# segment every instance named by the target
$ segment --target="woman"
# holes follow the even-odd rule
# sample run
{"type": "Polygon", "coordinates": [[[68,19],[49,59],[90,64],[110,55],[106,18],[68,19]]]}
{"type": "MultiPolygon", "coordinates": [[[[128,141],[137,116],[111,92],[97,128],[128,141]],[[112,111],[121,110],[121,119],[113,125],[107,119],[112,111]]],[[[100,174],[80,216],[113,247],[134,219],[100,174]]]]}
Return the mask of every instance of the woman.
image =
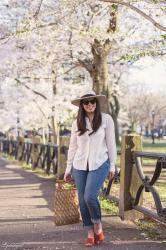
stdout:
{"type": "Polygon", "coordinates": [[[104,239],[104,237],[101,220],[101,211],[98,199],[99,191],[108,175],[109,181],[113,178],[115,171],[116,147],[113,121],[110,115],[100,112],[100,106],[106,99],[104,95],[96,95],[94,91],[90,90],[82,95],[81,97],[72,101],[72,104],[79,106],[77,120],[73,122],[67,161],[67,166],[64,177],[65,181],[73,177],[78,191],[80,211],[81,213],[83,224],[88,230],[88,235],[84,245],[89,246],[101,243],[104,239]]]}

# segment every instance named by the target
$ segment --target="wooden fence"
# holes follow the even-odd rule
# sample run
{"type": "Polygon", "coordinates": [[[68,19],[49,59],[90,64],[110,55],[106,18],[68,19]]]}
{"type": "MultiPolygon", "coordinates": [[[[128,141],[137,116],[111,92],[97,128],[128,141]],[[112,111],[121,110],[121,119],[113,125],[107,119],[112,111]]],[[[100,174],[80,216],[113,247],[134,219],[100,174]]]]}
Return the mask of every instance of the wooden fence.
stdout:
{"type": "MultiPolygon", "coordinates": [[[[166,154],[162,153],[142,152],[142,144],[141,137],[136,135],[127,135],[122,138],[121,148],[120,169],[120,194],[118,198],[110,194],[110,189],[113,183],[108,183],[107,187],[102,190],[102,195],[111,200],[116,201],[119,205],[119,214],[121,218],[126,220],[128,219],[141,218],[143,214],[147,216],[158,220],[166,223],[166,208],[163,207],[161,202],[160,195],[156,189],[155,185],[160,176],[161,172],[166,170],[166,154]],[[156,159],[155,165],[153,167],[153,174],[148,176],[144,172],[144,168],[142,164],[142,159],[145,158],[156,159]],[[150,192],[152,195],[155,212],[142,206],[143,202],[143,192],[150,192]]],[[[162,184],[166,186],[166,182],[162,184]]]]}
{"type": "MultiPolygon", "coordinates": [[[[120,194],[118,198],[111,195],[112,180],[102,191],[102,195],[107,198],[115,201],[119,203],[119,214],[122,219],[127,219],[140,218],[144,214],[166,223],[166,208],[163,207],[161,202],[160,195],[156,190],[155,185],[161,174],[166,168],[166,154],[161,153],[143,152],[142,149],[142,144],[141,137],[137,135],[126,135],[122,139],[120,154],[121,154],[120,161],[120,194]],[[142,206],[143,192],[151,192],[156,210],[155,213],[142,206]],[[152,176],[145,175],[142,164],[142,158],[156,159],[152,176]]],[[[0,151],[12,156],[19,161],[24,161],[28,164],[30,163],[33,169],[39,167],[45,170],[47,174],[51,173],[60,176],[64,173],[66,165],[67,153],[69,142],[69,137],[63,136],[60,139],[60,146],[47,144],[49,145],[40,144],[35,138],[32,142],[24,142],[24,138],[19,138],[19,141],[5,140],[0,140],[0,151]]],[[[118,180],[119,174],[117,172],[114,181],[114,182],[118,180]]]]}

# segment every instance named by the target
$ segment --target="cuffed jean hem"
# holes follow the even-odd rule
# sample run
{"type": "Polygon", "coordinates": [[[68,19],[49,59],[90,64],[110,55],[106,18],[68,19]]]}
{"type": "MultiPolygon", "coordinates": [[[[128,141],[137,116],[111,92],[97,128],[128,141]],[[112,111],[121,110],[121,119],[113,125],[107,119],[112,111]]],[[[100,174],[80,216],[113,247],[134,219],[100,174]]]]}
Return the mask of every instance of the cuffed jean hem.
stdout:
{"type": "Polygon", "coordinates": [[[93,229],[93,225],[83,225],[83,227],[87,230],[93,229]]]}
{"type": "Polygon", "coordinates": [[[91,219],[91,220],[94,224],[98,224],[101,223],[101,219],[91,219]]]}

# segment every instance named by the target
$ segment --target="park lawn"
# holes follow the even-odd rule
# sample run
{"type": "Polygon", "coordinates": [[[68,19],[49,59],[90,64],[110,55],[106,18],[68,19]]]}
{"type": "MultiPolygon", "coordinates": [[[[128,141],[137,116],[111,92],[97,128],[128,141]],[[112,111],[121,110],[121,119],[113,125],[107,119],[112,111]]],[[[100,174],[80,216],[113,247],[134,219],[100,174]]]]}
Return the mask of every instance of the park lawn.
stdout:
{"type": "Polygon", "coordinates": [[[166,153],[166,138],[164,141],[163,139],[161,140],[156,139],[155,141],[155,145],[154,143],[153,145],[151,139],[149,139],[143,138],[143,151],[150,152],[162,153],[166,153]]]}
{"type": "MultiPolygon", "coordinates": [[[[142,139],[143,143],[143,151],[148,152],[165,153],[166,155],[166,140],[158,140],[156,137],[155,142],[155,144],[152,144],[152,140],[148,138],[144,138],[142,139]]],[[[152,166],[156,165],[156,160],[147,158],[143,158],[142,160],[142,164],[146,166],[148,166],[152,165],[152,166]]]]}

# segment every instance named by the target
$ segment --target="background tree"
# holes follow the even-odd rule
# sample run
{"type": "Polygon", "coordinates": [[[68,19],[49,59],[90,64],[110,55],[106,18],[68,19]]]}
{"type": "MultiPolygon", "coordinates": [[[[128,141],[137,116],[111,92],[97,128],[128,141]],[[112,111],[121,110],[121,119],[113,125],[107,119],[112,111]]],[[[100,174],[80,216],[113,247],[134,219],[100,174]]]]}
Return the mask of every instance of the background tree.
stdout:
{"type": "MultiPolygon", "coordinates": [[[[38,106],[43,108],[48,107],[44,117],[50,117],[54,114],[56,121],[67,119],[74,110],[69,105],[69,100],[75,96],[85,86],[92,86],[94,82],[99,91],[103,91],[109,96],[110,108],[110,112],[114,112],[117,118],[119,111],[119,96],[118,91],[114,91],[113,85],[118,86],[119,72],[123,71],[142,57],[148,55],[153,56],[157,54],[163,55],[164,41],[164,35],[160,29],[156,29],[152,26],[147,26],[144,20],[140,15],[136,16],[122,7],[118,7],[118,13],[112,5],[98,1],[72,1],[69,3],[65,1],[50,1],[47,3],[44,1],[13,1],[0,12],[0,14],[8,16],[8,22],[2,24],[5,28],[2,33],[1,42],[0,53],[2,60],[1,76],[3,88],[1,89],[3,94],[6,85],[14,86],[17,78],[23,85],[23,96],[18,98],[26,100],[27,95],[35,96],[35,91],[40,94],[38,97],[38,106]],[[107,53],[103,56],[103,49],[109,45],[107,53]],[[42,100],[42,95],[47,97],[46,101],[42,100]],[[114,31],[118,24],[118,32],[114,31]],[[116,44],[116,48],[113,48],[112,44],[116,44]],[[56,111],[51,112],[54,106],[56,111]],[[43,101],[48,104],[43,106],[43,101]],[[6,55],[1,51],[7,51],[6,55]],[[84,70],[81,66],[79,65],[84,65],[84,70]],[[6,28],[7,32],[3,32],[6,28]],[[115,108],[117,104],[117,111],[115,108]]],[[[151,9],[152,4],[143,2],[138,7],[146,10],[148,13],[152,12],[162,18],[164,12],[161,8],[160,4],[156,5],[155,9],[151,9]]],[[[34,107],[34,102],[32,97],[28,99],[30,107],[34,107]]],[[[25,112],[27,117],[29,112],[25,112]]],[[[125,91],[125,88],[120,90],[125,91]]]]}

